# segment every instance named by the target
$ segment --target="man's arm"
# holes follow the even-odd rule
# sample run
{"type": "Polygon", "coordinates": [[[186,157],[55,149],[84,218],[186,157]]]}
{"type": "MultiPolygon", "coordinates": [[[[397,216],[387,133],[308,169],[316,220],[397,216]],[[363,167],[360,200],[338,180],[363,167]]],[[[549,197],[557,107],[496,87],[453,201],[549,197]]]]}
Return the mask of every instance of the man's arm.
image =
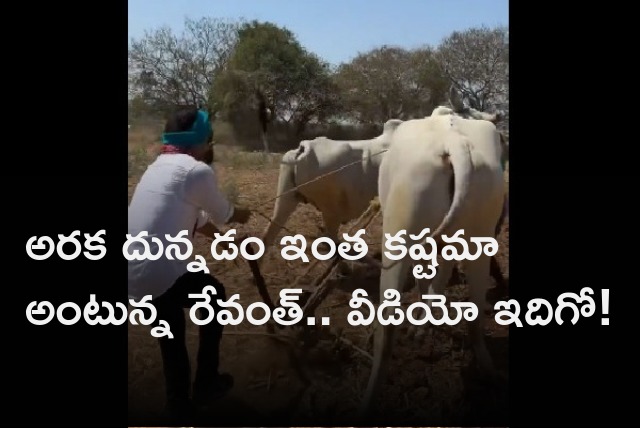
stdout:
{"type": "Polygon", "coordinates": [[[200,210],[194,230],[194,235],[196,231],[197,232],[206,236],[214,240],[214,233],[222,233],[214,224],[210,222],[209,214],[203,210],[200,210]]]}
{"type": "Polygon", "coordinates": [[[233,222],[243,223],[247,221],[250,215],[250,211],[235,207],[227,199],[219,189],[216,177],[214,172],[209,166],[202,164],[195,167],[190,171],[188,179],[186,196],[189,201],[209,214],[213,223],[219,226],[233,222]]]}

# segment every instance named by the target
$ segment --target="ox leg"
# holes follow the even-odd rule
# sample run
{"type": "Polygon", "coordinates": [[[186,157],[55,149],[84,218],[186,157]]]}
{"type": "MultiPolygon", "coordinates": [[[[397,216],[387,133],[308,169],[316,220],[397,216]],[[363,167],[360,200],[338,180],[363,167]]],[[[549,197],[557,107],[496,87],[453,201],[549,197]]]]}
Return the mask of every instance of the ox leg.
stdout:
{"type": "MultiPolygon", "coordinates": [[[[496,291],[499,293],[507,293],[507,283],[505,279],[501,269],[495,256],[494,255],[491,259],[490,273],[496,283],[496,291]]],[[[505,200],[501,214],[495,229],[495,238],[497,239],[501,231],[507,212],[507,198],[505,195],[505,200]]]]}
{"type": "MultiPolygon", "coordinates": [[[[335,246],[337,256],[337,247],[340,242],[338,238],[338,234],[340,226],[340,221],[333,215],[329,213],[333,210],[324,210],[322,216],[324,225],[323,236],[332,240],[335,246]]],[[[337,270],[340,274],[344,275],[348,274],[349,269],[344,261],[340,261],[337,270]]],[[[329,252],[330,250],[329,245],[322,242],[318,247],[318,251],[323,252],[329,252]]],[[[333,208],[336,209],[340,208],[333,208]]]]}
{"type": "MultiPolygon", "coordinates": [[[[299,195],[293,190],[296,188],[295,177],[295,168],[289,164],[284,163],[280,165],[277,188],[277,198],[274,205],[274,210],[268,226],[265,229],[262,238],[265,248],[265,255],[274,243],[278,234],[285,224],[288,219],[295,210],[299,202],[299,195]]],[[[261,257],[258,263],[262,265],[266,257],[261,257]]],[[[284,156],[291,156],[290,152],[284,156]]]]}
{"type": "MultiPolygon", "coordinates": [[[[435,277],[430,280],[421,280],[419,283],[420,296],[427,294],[432,295],[443,295],[447,285],[453,273],[453,270],[456,264],[455,260],[443,260],[437,268],[437,273],[435,277]]],[[[424,340],[426,332],[425,327],[429,325],[427,324],[423,326],[410,325],[409,330],[410,334],[414,335],[416,341],[420,341],[424,340]]],[[[427,304],[431,310],[433,306],[433,301],[428,299],[427,304]]],[[[423,309],[421,317],[425,317],[427,314],[423,309]]],[[[419,311],[418,313],[414,316],[419,316],[419,311]]]]}
{"type": "Polygon", "coordinates": [[[463,261],[468,281],[470,301],[476,305],[478,309],[478,314],[477,318],[469,323],[469,331],[471,343],[476,360],[481,371],[490,376],[494,374],[494,370],[492,358],[486,346],[484,334],[484,328],[486,315],[484,309],[486,302],[486,293],[491,283],[490,272],[490,258],[484,254],[474,261],[463,261]]]}
{"type": "MultiPolygon", "coordinates": [[[[396,331],[396,327],[392,325],[383,326],[376,322],[373,349],[373,360],[372,369],[363,401],[358,414],[360,421],[364,421],[368,416],[372,416],[371,412],[373,408],[381,390],[385,385],[388,373],[388,365],[392,352],[394,336],[396,331]]],[[[395,262],[387,258],[383,255],[382,262],[384,267],[393,264],[389,269],[383,268],[381,272],[380,287],[380,301],[385,301],[384,291],[394,289],[400,292],[404,285],[411,261],[407,258],[399,262],[395,262]]],[[[388,318],[391,314],[391,308],[387,308],[383,317],[388,318]]]]}
{"type": "MultiPolygon", "coordinates": [[[[324,229],[322,235],[327,238],[331,239],[335,244],[337,246],[339,242],[338,239],[338,235],[340,223],[335,216],[325,211],[322,215],[324,225],[324,229]]],[[[317,247],[325,251],[329,251],[329,247],[323,243],[317,247]]]]}
{"type": "MultiPolygon", "coordinates": [[[[269,251],[280,231],[296,208],[298,204],[298,200],[295,194],[292,191],[291,193],[285,194],[276,200],[273,214],[270,221],[263,234],[262,240],[265,246],[265,253],[269,251]]],[[[265,259],[265,257],[261,257],[259,261],[260,265],[265,259]]]]}
{"type": "Polygon", "coordinates": [[[498,292],[502,293],[507,291],[507,283],[505,279],[501,269],[495,256],[492,256],[490,260],[490,274],[496,283],[496,288],[498,292]]]}

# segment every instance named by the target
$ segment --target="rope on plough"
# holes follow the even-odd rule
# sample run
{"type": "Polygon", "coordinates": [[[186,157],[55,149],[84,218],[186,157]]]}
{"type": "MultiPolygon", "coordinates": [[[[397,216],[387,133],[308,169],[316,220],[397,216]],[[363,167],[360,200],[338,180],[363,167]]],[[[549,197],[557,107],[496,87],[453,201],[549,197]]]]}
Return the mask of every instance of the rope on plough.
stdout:
{"type": "MultiPolygon", "coordinates": [[[[262,207],[272,202],[273,202],[287,194],[295,192],[301,188],[315,182],[339,172],[347,168],[358,164],[362,164],[362,159],[348,163],[336,169],[307,181],[257,205],[257,208],[251,211],[264,218],[269,222],[275,225],[293,235],[297,234],[286,227],[276,222],[269,216],[261,212],[258,208],[262,207]]],[[[389,150],[385,149],[368,156],[371,158],[378,156],[389,150]]]]}

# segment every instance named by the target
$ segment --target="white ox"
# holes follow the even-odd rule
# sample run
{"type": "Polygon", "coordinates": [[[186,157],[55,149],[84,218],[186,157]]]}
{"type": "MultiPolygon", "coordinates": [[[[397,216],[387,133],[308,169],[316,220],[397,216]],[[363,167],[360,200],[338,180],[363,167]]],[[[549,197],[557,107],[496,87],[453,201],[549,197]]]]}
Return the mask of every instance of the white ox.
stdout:
{"type": "Polygon", "coordinates": [[[324,225],[324,235],[337,243],[339,226],[361,216],[374,198],[378,195],[378,171],[393,132],[402,121],[398,119],[390,119],[384,125],[382,134],[372,139],[362,140],[334,140],[323,137],[302,141],[297,149],[291,150],[284,154],[281,163],[277,188],[277,195],[283,195],[276,199],[271,221],[265,230],[262,239],[267,251],[274,242],[278,234],[299,203],[310,203],[321,212],[324,225]],[[354,165],[344,166],[356,162],[354,165]]]}
{"type": "MultiPolygon", "coordinates": [[[[500,135],[492,121],[468,119],[439,107],[429,118],[404,121],[395,131],[380,167],[379,182],[379,196],[383,219],[383,245],[387,240],[387,234],[394,236],[399,230],[405,230],[410,234],[417,234],[425,228],[430,228],[431,234],[442,248],[441,234],[450,236],[460,229],[464,229],[464,236],[472,253],[476,246],[468,241],[470,237],[493,237],[503,208],[506,189],[502,164],[502,147],[500,135]],[[451,179],[454,183],[453,197],[450,188],[451,179]]],[[[487,289],[490,283],[490,257],[483,254],[475,261],[461,261],[470,289],[470,299],[479,309],[477,319],[469,324],[472,348],[480,367],[494,375],[492,360],[483,338],[484,308],[487,289]]],[[[377,325],[374,341],[374,361],[366,392],[360,411],[361,418],[369,413],[387,377],[387,368],[393,345],[394,327],[377,325]]],[[[384,291],[392,289],[401,292],[413,262],[407,255],[403,260],[394,262],[383,253],[380,283],[380,301],[385,300],[384,291]]],[[[438,273],[432,281],[420,281],[421,294],[442,294],[452,272],[455,261],[439,260],[438,273]]]]}

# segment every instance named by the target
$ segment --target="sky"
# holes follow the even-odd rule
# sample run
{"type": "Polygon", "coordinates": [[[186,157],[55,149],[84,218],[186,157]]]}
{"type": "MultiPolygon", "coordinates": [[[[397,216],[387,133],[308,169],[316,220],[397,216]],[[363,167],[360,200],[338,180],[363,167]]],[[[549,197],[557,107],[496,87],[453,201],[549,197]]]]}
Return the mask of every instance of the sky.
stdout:
{"type": "Polygon", "coordinates": [[[268,21],[291,30],[303,46],[334,65],[350,60],[358,54],[385,44],[411,49],[426,45],[436,45],[454,31],[480,26],[508,25],[508,0],[296,0],[128,0],[128,18],[129,38],[142,38],[145,30],[152,30],[167,24],[177,33],[181,33],[185,17],[196,19],[207,16],[228,19],[238,19],[268,21]]]}

